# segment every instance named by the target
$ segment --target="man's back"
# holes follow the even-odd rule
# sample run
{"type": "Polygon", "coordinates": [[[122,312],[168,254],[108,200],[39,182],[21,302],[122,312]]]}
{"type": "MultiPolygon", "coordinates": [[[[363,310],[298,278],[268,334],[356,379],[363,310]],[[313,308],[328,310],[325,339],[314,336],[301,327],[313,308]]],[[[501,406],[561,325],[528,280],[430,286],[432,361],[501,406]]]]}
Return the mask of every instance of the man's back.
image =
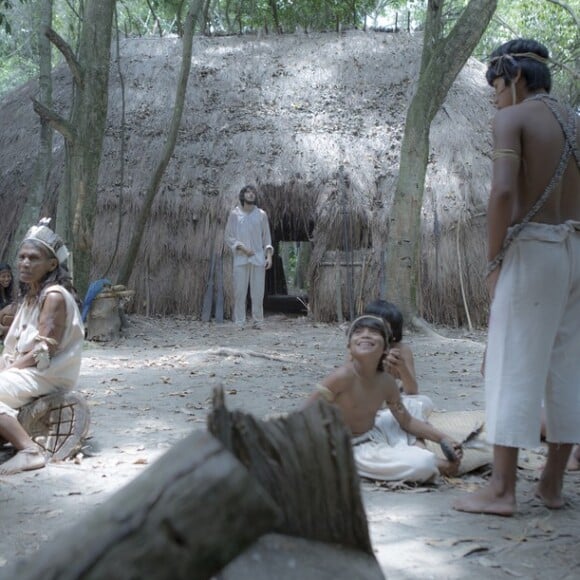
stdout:
{"type": "MultiPolygon", "coordinates": [[[[521,142],[521,160],[517,191],[517,198],[514,202],[512,217],[514,223],[520,221],[540,197],[552,179],[558,168],[565,145],[564,132],[554,114],[546,103],[539,99],[524,101],[516,107],[510,107],[498,112],[497,122],[506,123],[513,131],[513,139],[521,142]]],[[[576,159],[572,153],[569,157],[563,177],[555,185],[545,204],[532,221],[553,224],[563,223],[568,220],[580,220],[580,173],[576,159]]],[[[575,114],[555,101],[550,101],[563,122],[570,127],[571,115],[575,117],[575,130],[571,137],[576,141],[571,145],[575,148],[580,140],[580,124],[575,114]]]]}

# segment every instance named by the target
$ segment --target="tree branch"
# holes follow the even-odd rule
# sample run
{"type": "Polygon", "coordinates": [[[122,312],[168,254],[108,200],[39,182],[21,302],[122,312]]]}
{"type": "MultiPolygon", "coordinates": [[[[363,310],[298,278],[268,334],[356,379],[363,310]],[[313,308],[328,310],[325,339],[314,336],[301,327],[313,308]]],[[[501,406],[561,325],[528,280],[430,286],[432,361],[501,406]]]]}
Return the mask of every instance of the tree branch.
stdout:
{"type": "Polygon", "coordinates": [[[425,78],[435,78],[436,80],[435,86],[429,87],[434,97],[430,102],[431,119],[442,104],[451,84],[468,59],[496,10],[498,0],[470,0],[460,17],[447,36],[438,40],[436,48],[432,53],[425,71],[425,78]],[[447,71],[442,80],[438,75],[433,77],[427,69],[436,69],[447,71]],[[463,55],[460,59],[457,55],[463,55]]]}
{"type": "Polygon", "coordinates": [[[32,98],[33,106],[34,111],[46,122],[54,129],[60,133],[69,143],[74,143],[76,139],[75,131],[71,124],[66,120],[51,110],[46,107],[36,99],[32,98]]]}
{"type": "Polygon", "coordinates": [[[575,23],[577,28],[580,29],[580,21],[573,10],[569,5],[559,0],[547,0],[547,1],[556,5],[562,8],[568,12],[571,16],[575,23]]]}
{"type": "Polygon", "coordinates": [[[80,89],[83,89],[82,69],[71,48],[67,42],[51,28],[47,28],[45,34],[47,37],[63,55],[68,65],[75,82],[80,89]]]}

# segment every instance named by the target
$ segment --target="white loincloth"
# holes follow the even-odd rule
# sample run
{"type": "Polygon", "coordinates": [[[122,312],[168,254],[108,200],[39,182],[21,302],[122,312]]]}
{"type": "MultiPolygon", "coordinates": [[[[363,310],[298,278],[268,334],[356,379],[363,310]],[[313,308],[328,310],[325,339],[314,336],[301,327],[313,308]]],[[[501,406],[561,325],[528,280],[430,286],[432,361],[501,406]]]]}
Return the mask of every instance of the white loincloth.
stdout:
{"type": "MultiPolygon", "coordinates": [[[[428,482],[438,475],[436,461],[436,457],[432,452],[414,445],[416,439],[402,429],[389,410],[382,410],[377,414],[374,428],[362,435],[353,438],[352,442],[355,462],[359,475],[375,480],[392,481],[428,482]]],[[[403,403],[412,416],[425,421],[434,407],[430,399],[422,395],[403,397],[403,403]]]]}

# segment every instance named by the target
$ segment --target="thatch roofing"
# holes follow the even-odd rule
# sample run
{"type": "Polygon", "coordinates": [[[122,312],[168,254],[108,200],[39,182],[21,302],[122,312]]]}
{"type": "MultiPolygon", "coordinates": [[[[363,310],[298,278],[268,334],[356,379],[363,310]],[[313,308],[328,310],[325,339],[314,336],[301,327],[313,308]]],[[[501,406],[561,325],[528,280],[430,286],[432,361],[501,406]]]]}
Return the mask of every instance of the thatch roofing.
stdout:
{"type": "MultiPolygon", "coordinates": [[[[200,314],[212,254],[221,255],[224,223],[242,185],[256,181],[264,193],[261,205],[268,213],[276,240],[313,240],[310,290],[315,316],[332,319],[315,305],[328,299],[334,309],[335,297],[315,285],[320,278],[317,266],[328,251],[345,249],[343,218],[348,212],[350,245],[364,249],[376,267],[386,233],[382,216],[389,203],[378,192],[394,188],[405,115],[419,70],[420,38],[403,33],[395,34],[352,32],[343,35],[325,34],[253,37],[196,38],[185,110],[176,149],[159,191],[131,283],[136,292],[136,307],[142,311],[147,300],[149,312],[200,314]]],[[[425,314],[441,322],[464,322],[456,245],[456,224],[460,222],[460,249],[470,305],[475,322],[484,322],[486,306],[481,275],[484,261],[482,219],[489,185],[489,124],[493,111],[481,64],[471,59],[451,90],[431,129],[432,155],[427,177],[423,214],[424,248],[425,314]],[[466,235],[476,224],[477,234],[466,235]]],[[[115,250],[117,225],[121,214],[120,244],[109,276],[113,276],[125,249],[150,176],[160,154],[171,116],[181,53],[180,40],[171,38],[129,39],[121,43],[121,65],[126,103],[125,184],[121,191],[121,84],[115,63],[111,66],[108,125],[99,182],[98,216],[92,270],[95,279],[103,275],[115,250]]],[[[0,251],[4,247],[31,185],[38,142],[38,122],[28,97],[37,95],[36,83],[29,83],[0,102],[0,139],[0,251]]],[[[66,115],[71,88],[68,71],[59,68],[54,75],[54,107],[66,115]]],[[[364,301],[380,293],[380,269],[371,265],[360,295],[364,301]]],[[[49,187],[56,188],[62,179],[63,141],[55,138],[55,167],[49,187]]],[[[227,298],[229,283],[227,261],[224,268],[227,298]]]]}

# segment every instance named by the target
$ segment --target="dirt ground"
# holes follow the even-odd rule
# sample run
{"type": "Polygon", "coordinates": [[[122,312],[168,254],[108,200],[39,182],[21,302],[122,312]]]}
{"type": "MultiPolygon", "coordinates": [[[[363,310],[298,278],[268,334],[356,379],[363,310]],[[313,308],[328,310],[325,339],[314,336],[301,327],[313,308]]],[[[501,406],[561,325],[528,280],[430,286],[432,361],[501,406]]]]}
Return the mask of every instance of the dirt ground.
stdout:
{"type": "MultiPolygon", "coordinates": [[[[228,406],[251,412],[259,417],[298,409],[314,384],[345,359],[345,331],[336,325],[314,324],[305,318],[268,317],[264,330],[237,331],[231,324],[206,324],[184,318],[148,318],[132,316],[125,336],[114,344],[86,343],[79,389],[88,399],[93,417],[89,441],[82,457],[38,471],[0,479],[0,512],[4,529],[0,539],[0,570],[14,559],[31,556],[41,545],[103,502],[193,429],[204,429],[213,385],[221,382],[226,389],[228,406]]],[[[519,474],[519,513],[511,519],[455,513],[450,507],[454,498],[484,482],[486,470],[431,486],[393,490],[367,482],[363,483],[363,495],[376,555],[388,579],[541,578],[560,579],[577,578],[580,558],[577,541],[580,526],[579,473],[566,475],[567,509],[550,512],[532,497],[541,464],[536,453],[519,474]]],[[[408,335],[415,354],[420,390],[434,400],[437,410],[483,409],[483,386],[479,372],[485,335],[437,328],[437,333],[408,335]]]]}

